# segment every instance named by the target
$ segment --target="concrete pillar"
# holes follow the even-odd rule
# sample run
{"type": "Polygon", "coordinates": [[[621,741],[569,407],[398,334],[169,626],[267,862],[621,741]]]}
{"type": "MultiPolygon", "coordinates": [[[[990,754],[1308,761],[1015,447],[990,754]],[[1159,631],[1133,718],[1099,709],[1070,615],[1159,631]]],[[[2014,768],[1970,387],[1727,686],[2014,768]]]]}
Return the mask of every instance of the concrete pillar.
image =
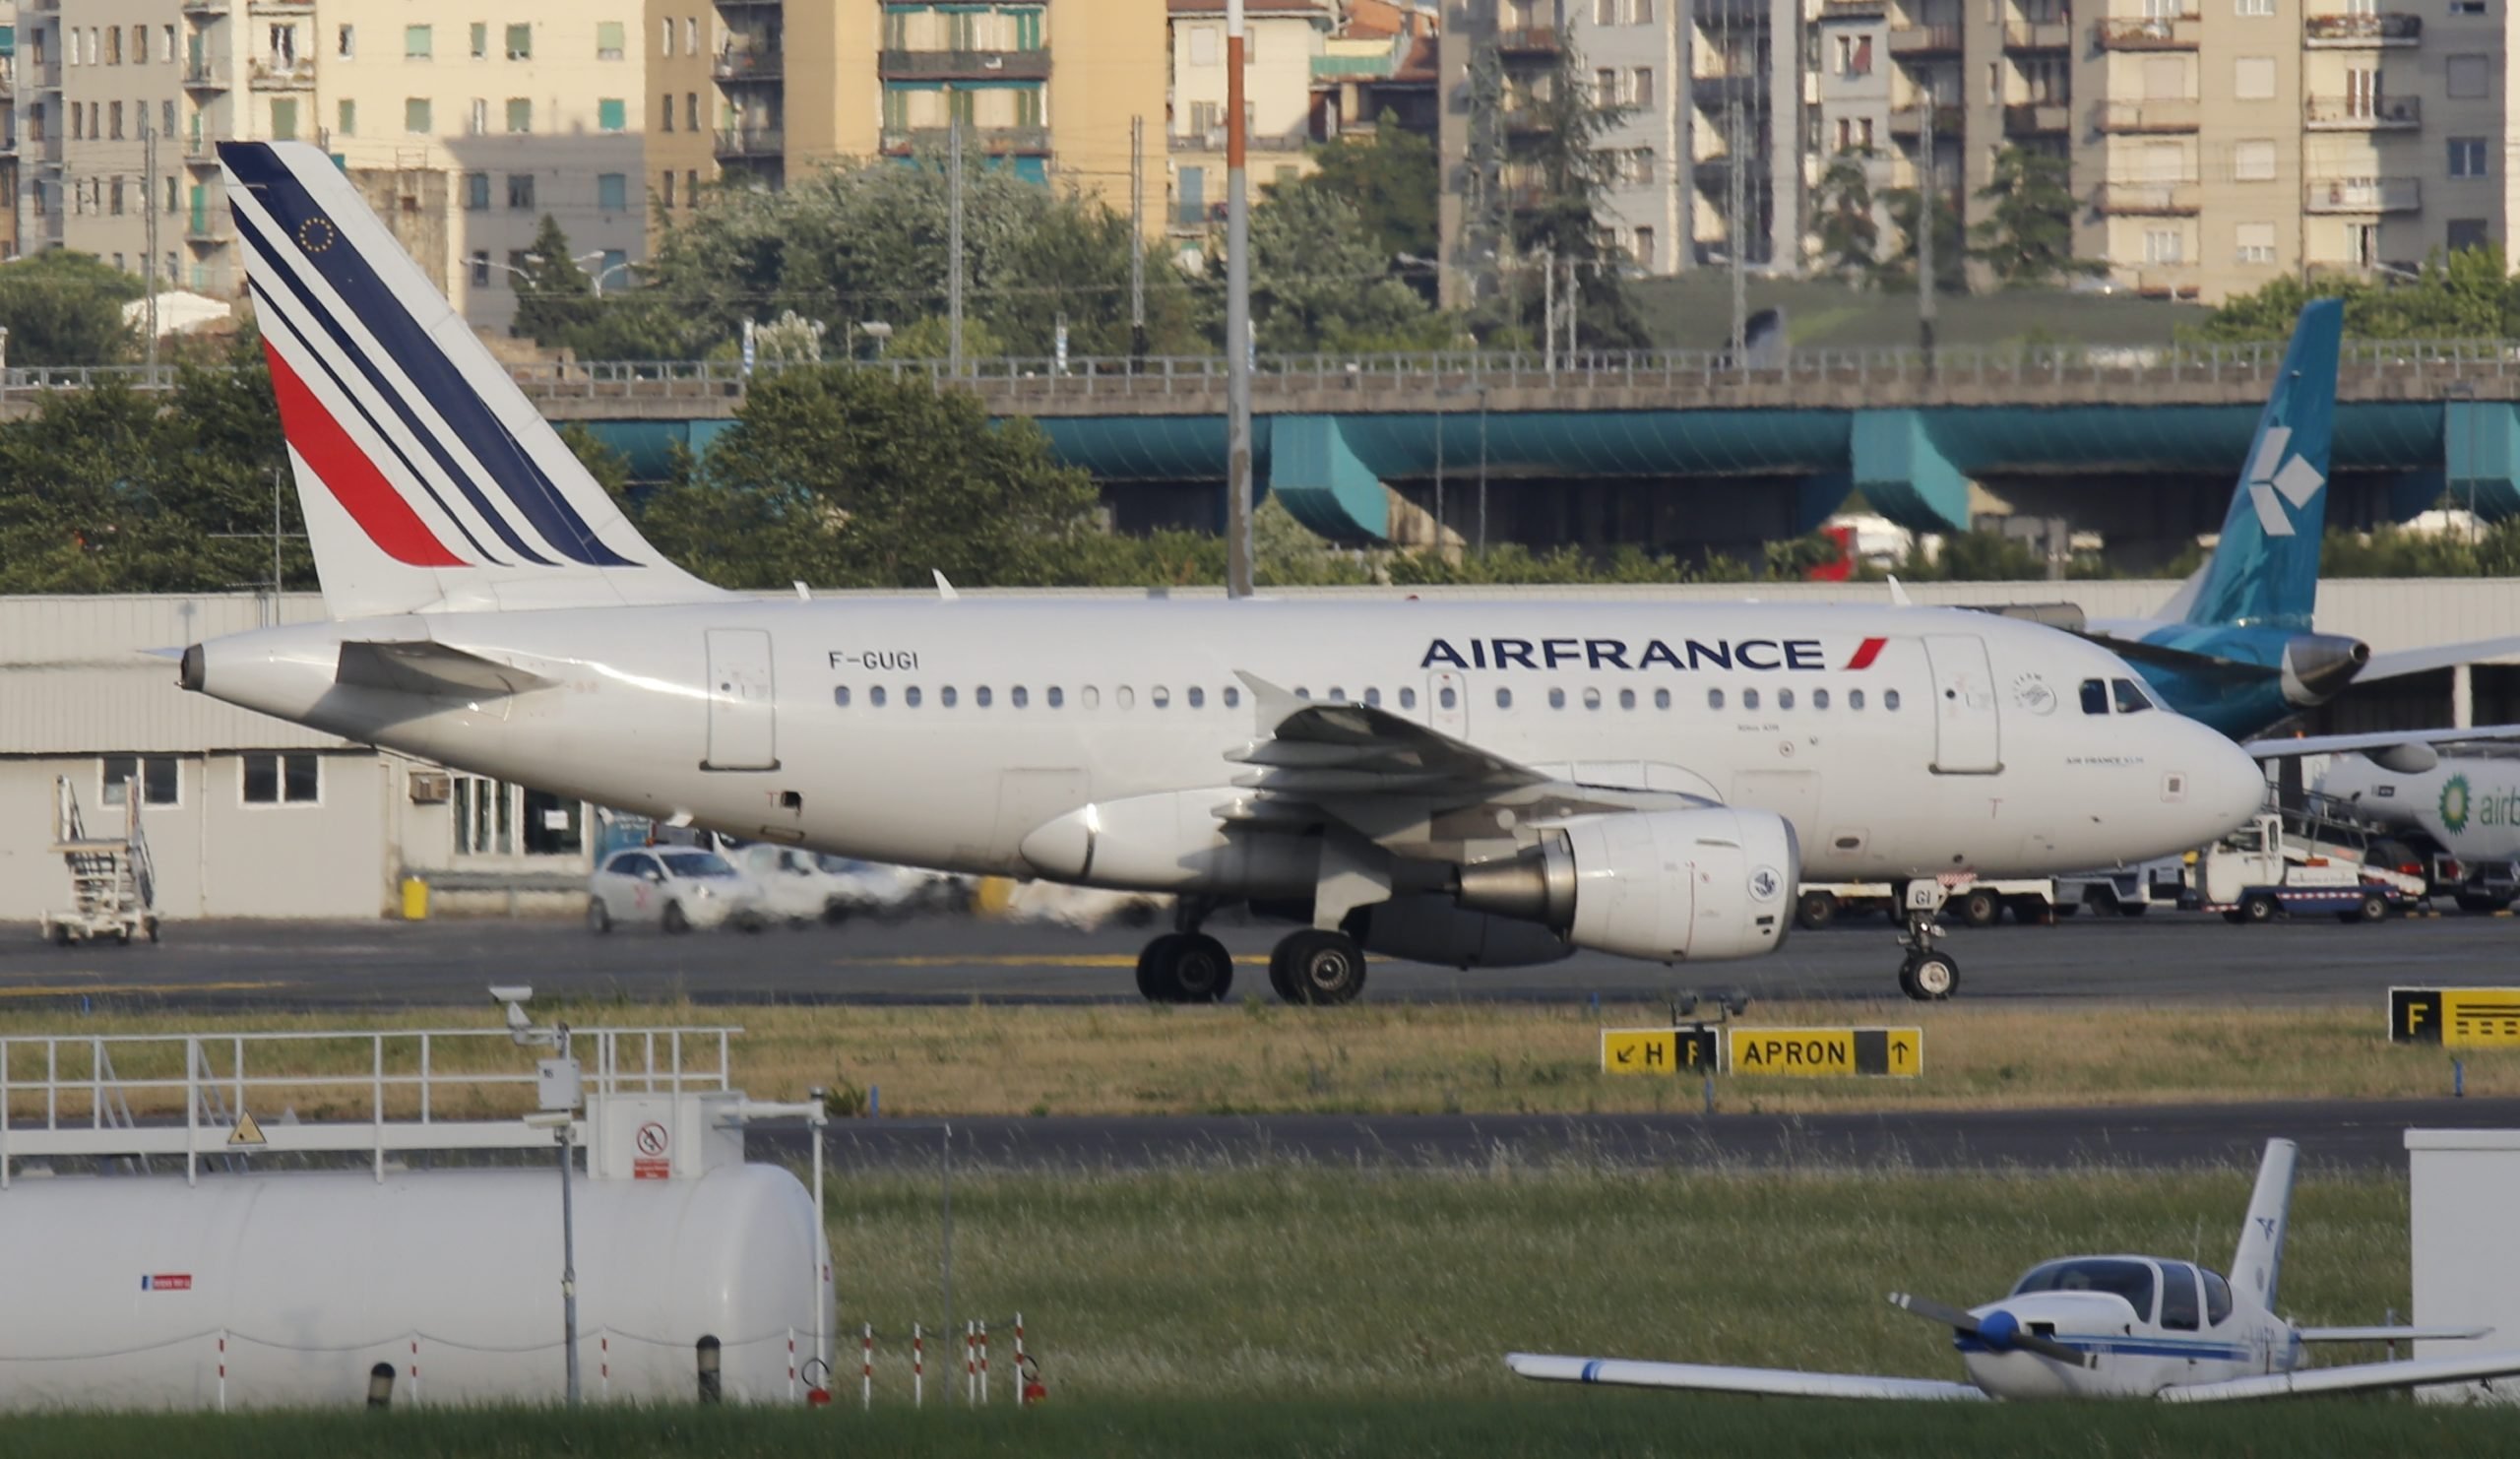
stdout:
{"type": "Polygon", "coordinates": [[[2446,488],[2450,504],[2463,509],[2473,505],[2479,516],[2496,522],[2520,512],[2520,412],[2508,402],[2452,399],[2444,402],[2443,437],[2446,488]]]}
{"type": "Polygon", "coordinates": [[[1389,540],[1389,498],[1382,481],[1349,445],[1339,416],[1317,415],[1279,415],[1271,421],[1271,442],[1267,473],[1268,487],[1304,526],[1336,542],[1379,544],[1389,540]]]}
{"type": "Polygon", "coordinates": [[[1969,478],[1933,439],[1923,413],[1916,410],[1866,410],[1857,412],[1851,429],[1852,481],[1877,511],[1915,532],[1963,533],[1971,527],[1969,478]]]}
{"type": "Polygon", "coordinates": [[[2473,666],[2464,663],[2453,666],[2451,681],[2451,724],[2453,729],[2467,729],[2475,726],[2473,683],[2473,666]]]}

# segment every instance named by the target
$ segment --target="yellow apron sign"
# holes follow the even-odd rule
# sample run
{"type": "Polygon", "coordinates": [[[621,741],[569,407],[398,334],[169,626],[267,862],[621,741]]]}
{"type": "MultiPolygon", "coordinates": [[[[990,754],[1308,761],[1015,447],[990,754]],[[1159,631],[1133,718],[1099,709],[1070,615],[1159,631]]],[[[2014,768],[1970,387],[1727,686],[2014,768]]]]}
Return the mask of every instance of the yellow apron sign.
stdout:
{"type": "Polygon", "coordinates": [[[1922,1038],[1919,1028],[1733,1028],[1727,1029],[1728,1068],[1734,1076],[1763,1075],[1797,1077],[1878,1076],[1917,1077],[1922,1071],[1922,1038]]]}
{"type": "Polygon", "coordinates": [[[1714,1072],[1719,1051],[1714,1030],[1702,1028],[1663,1028],[1655,1029],[1603,1029],[1602,1034],[1602,1067],[1606,1073],[1667,1075],[1714,1072]]]}
{"type": "Polygon", "coordinates": [[[2415,988],[2394,986],[2389,993],[2390,1038],[2393,1043],[2438,1045],[2452,1047],[2520,1047],[2520,987],[2415,988]]]}

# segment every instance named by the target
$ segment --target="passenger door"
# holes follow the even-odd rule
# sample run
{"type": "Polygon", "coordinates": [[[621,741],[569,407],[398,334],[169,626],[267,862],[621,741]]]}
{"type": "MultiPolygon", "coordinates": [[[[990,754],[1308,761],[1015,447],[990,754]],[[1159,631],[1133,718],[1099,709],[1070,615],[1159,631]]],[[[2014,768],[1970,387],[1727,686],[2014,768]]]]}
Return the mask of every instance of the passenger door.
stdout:
{"type": "Polygon", "coordinates": [[[1985,774],[2001,771],[1997,700],[1984,642],[1976,635],[1926,635],[1923,640],[1933,680],[1936,747],[1933,769],[1941,773],[1985,774]]]}
{"type": "Polygon", "coordinates": [[[706,631],[709,676],[708,745],[701,768],[712,771],[758,771],[779,769],[775,739],[775,690],[770,634],[765,630],[714,629],[706,631]]]}

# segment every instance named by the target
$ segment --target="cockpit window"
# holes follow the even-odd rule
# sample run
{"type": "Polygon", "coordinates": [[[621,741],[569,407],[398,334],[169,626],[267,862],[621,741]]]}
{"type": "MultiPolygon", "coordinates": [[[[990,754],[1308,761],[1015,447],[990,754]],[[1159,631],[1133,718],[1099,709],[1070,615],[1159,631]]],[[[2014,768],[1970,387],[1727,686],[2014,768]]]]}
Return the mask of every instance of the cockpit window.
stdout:
{"type": "Polygon", "coordinates": [[[2227,1281],[2221,1274],[2208,1270],[2201,1271],[2206,1302],[2206,1316],[2209,1325],[2218,1326],[2231,1316],[2234,1306],[2232,1291],[2227,1281]]]}
{"type": "Polygon", "coordinates": [[[2185,1263],[2166,1262],[2162,1266],[2163,1287],[2161,1324],[2166,1329],[2196,1331],[2199,1325],[2199,1301],[2194,1268],[2185,1263]]]}
{"type": "Polygon", "coordinates": [[[2138,1320],[2152,1320],[2156,1283],[2155,1271],[2149,1263],[2121,1258],[2076,1258],[2044,1264],[2025,1275],[2015,1288],[2014,1295],[2053,1292],[2098,1292],[2118,1295],[2130,1303],[2138,1320]]]}
{"type": "Polygon", "coordinates": [[[2105,716],[2110,712],[2108,686],[2103,680],[2095,678],[2082,681],[2080,688],[2080,699],[2082,710],[2086,715],[2105,716]]]}
{"type": "Polygon", "coordinates": [[[2111,681],[2116,712],[2120,714],[2130,714],[2144,711],[2154,707],[2148,696],[2134,680],[2126,678],[2116,678],[2111,681]]]}

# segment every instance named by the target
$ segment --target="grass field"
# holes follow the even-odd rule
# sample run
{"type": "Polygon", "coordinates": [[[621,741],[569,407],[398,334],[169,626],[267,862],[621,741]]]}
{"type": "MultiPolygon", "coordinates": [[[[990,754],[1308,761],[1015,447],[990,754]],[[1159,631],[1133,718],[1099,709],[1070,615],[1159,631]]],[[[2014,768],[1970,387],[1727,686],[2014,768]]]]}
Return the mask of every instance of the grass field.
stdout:
{"type": "MultiPolygon", "coordinates": [[[[760,1098],[798,1098],[810,1087],[879,1090],[884,1114],[1041,1114],[1295,1111],[1537,1112],[1689,1110],[1702,1101],[1696,1080],[1605,1075],[1600,1068],[1600,1029],[1667,1022],[1664,1008],[1389,1003],[1308,1011],[1254,999],[1216,1007],[733,1007],[578,1003],[543,1011],[578,1025],[741,1024],[747,1032],[733,1044],[735,1081],[760,1098]]],[[[2229,1006],[2021,1008],[1981,1003],[1928,1006],[1901,1000],[1873,1005],[1757,1003],[1747,1024],[1886,1024],[1923,1028],[1923,1076],[1905,1080],[1725,1077],[1717,1082],[1719,1109],[1776,1112],[2429,1096],[2449,1092],[2450,1060],[2439,1048],[2390,1047],[2376,1006],[2251,1008],[2229,1006]]],[[[494,1020],[488,1008],[394,1014],[368,1020],[338,1014],[226,1017],[0,1012],[0,1034],[484,1027],[494,1020]]],[[[302,1116],[365,1112],[364,1087],[258,1093],[259,1107],[293,1106],[302,1116]]],[[[531,1065],[502,1039],[436,1046],[434,1064],[524,1072],[531,1065]]],[[[2466,1088],[2476,1096],[2520,1094],[2520,1053],[2470,1053],[2466,1088]]],[[[125,1079],[181,1076],[182,1047],[171,1044],[111,1055],[125,1079]]],[[[365,1043],[298,1049],[307,1066],[366,1076],[371,1054],[365,1043]]],[[[440,1113],[511,1113],[497,1098],[439,1104],[440,1113]]],[[[12,1099],[12,1118],[26,1119],[40,1103],[23,1091],[12,1099]]],[[[61,1072],[85,1077],[85,1048],[68,1049],[61,1072]]],[[[170,1093],[134,1098],[142,1109],[179,1109],[170,1093]]],[[[12,1079],[28,1078],[32,1054],[13,1054],[12,1079]]],[[[224,1050],[212,1048],[212,1068],[226,1068],[224,1050]]]]}

